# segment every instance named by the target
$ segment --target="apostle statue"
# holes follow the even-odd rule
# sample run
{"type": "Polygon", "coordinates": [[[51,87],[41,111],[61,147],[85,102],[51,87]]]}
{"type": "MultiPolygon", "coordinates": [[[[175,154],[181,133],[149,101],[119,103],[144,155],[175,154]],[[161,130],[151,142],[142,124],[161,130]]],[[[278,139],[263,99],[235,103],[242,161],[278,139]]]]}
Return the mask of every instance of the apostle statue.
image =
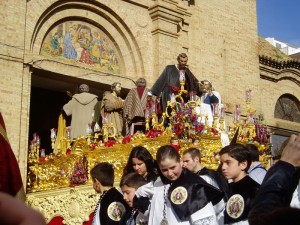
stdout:
{"type": "Polygon", "coordinates": [[[146,87],[146,80],[143,78],[139,78],[136,82],[136,87],[130,90],[124,102],[124,110],[123,114],[125,119],[126,119],[126,132],[127,136],[129,133],[129,129],[132,124],[132,123],[139,122],[144,122],[145,120],[145,112],[147,101],[148,92],[151,90],[146,87]]]}
{"type": "Polygon", "coordinates": [[[89,86],[85,84],[81,84],[79,87],[79,93],[73,95],[71,100],[68,103],[63,106],[63,109],[68,116],[72,115],[71,126],[71,132],[70,136],[71,140],[78,137],[79,136],[86,136],[86,131],[87,127],[91,125],[93,120],[94,107],[98,101],[96,95],[89,93],[89,86]]]}
{"type": "Polygon", "coordinates": [[[121,83],[117,82],[114,82],[111,86],[111,91],[108,91],[104,92],[102,101],[101,110],[102,122],[111,125],[111,123],[114,127],[116,131],[116,135],[118,136],[122,136],[123,126],[123,110],[124,100],[121,98],[119,96],[121,89],[121,83]]]}
{"type": "Polygon", "coordinates": [[[174,93],[176,95],[180,89],[180,81],[184,81],[185,88],[184,89],[188,91],[188,93],[183,96],[184,101],[188,101],[189,97],[189,92],[194,91],[194,93],[199,95],[199,87],[197,78],[195,77],[189,69],[187,64],[188,60],[188,56],[184,53],[180,53],[177,58],[178,64],[176,65],[170,65],[166,66],[164,70],[152,87],[149,95],[161,96],[162,111],[165,112],[167,101],[170,100],[170,94],[174,93]]]}

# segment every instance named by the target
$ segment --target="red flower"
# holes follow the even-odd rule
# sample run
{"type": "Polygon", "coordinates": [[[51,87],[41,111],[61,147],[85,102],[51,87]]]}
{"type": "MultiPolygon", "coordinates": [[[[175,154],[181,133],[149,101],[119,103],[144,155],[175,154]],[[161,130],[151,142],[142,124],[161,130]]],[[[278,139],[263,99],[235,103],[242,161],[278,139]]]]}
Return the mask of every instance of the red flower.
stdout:
{"type": "Polygon", "coordinates": [[[116,140],[109,140],[103,144],[105,145],[103,146],[108,147],[112,147],[116,142],[116,140]]]}
{"type": "Polygon", "coordinates": [[[40,157],[39,160],[39,162],[42,162],[40,163],[45,162],[45,157],[40,157]]]}
{"type": "Polygon", "coordinates": [[[151,130],[146,133],[146,137],[149,138],[155,138],[161,135],[162,133],[162,131],[161,130],[157,130],[153,129],[151,130]]]}
{"type": "Polygon", "coordinates": [[[180,89],[180,88],[176,86],[172,86],[171,88],[173,92],[177,93],[180,89]]]}
{"type": "Polygon", "coordinates": [[[122,141],[122,144],[125,144],[131,141],[131,136],[130,135],[125,137],[124,137],[122,141]]]}

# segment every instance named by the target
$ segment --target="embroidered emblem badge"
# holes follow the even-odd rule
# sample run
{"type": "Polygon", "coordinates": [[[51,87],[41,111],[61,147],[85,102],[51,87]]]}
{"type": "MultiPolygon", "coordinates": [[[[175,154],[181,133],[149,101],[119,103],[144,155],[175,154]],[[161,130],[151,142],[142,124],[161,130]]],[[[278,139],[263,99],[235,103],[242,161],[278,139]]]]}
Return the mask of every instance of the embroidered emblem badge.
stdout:
{"type": "Polygon", "coordinates": [[[235,219],[240,217],[242,214],[244,210],[245,204],[244,205],[244,200],[242,196],[238,194],[234,194],[236,195],[231,196],[228,201],[226,206],[226,210],[228,214],[230,217],[235,219]]]}
{"type": "Polygon", "coordinates": [[[140,213],[139,212],[136,218],[136,225],[147,225],[148,223],[148,218],[142,214],[140,213]]]}
{"type": "Polygon", "coordinates": [[[110,219],[116,221],[120,221],[125,212],[125,207],[122,203],[118,202],[112,202],[109,206],[107,210],[107,213],[110,219]]]}
{"type": "Polygon", "coordinates": [[[180,186],[176,188],[175,188],[172,192],[170,197],[172,202],[173,203],[178,205],[184,203],[186,200],[188,195],[187,191],[184,187],[180,186]]]}

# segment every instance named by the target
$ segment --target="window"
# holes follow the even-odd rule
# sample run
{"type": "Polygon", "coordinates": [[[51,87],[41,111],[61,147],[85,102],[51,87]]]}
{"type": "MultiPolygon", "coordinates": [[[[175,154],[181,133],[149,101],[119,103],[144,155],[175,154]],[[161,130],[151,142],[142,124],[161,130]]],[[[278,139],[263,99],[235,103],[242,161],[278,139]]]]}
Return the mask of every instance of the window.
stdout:
{"type": "Polygon", "coordinates": [[[282,95],[278,100],[276,104],[275,109],[274,117],[277,118],[294,122],[296,122],[300,123],[300,103],[298,99],[294,96],[293,95],[285,94],[286,95],[282,95]]]}
{"type": "Polygon", "coordinates": [[[276,43],[276,48],[281,49],[282,47],[280,43],[276,43]]]}

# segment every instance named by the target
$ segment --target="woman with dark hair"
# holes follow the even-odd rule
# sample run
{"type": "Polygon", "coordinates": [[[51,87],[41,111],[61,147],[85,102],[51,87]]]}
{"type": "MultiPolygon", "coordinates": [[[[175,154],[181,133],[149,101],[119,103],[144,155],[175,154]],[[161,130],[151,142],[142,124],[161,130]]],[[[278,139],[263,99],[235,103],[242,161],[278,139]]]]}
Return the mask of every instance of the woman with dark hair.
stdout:
{"type": "Polygon", "coordinates": [[[132,172],[135,172],[141,175],[145,178],[145,180],[149,182],[153,180],[157,177],[157,170],[155,165],[155,161],[150,153],[145,147],[141,146],[137,146],[132,149],[132,150],[130,154],[126,165],[123,172],[123,177],[128,174],[132,172]]]}

